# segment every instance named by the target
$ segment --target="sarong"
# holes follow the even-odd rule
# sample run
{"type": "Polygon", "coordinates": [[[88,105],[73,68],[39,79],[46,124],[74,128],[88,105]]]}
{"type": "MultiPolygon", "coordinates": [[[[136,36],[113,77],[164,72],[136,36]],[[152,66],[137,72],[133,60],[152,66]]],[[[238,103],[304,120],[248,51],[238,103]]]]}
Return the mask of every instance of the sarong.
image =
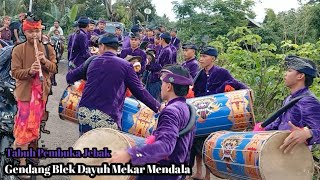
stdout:
{"type": "Polygon", "coordinates": [[[119,129],[117,124],[112,118],[112,117],[105,113],[97,109],[91,109],[84,107],[79,107],[78,113],[79,125],[79,130],[80,136],[85,133],[93,129],[98,128],[109,128],[117,130],[119,129]]]}
{"type": "Polygon", "coordinates": [[[18,100],[17,104],[18,110],[17,114],[15,118],[14,133],[15,140],[18,145],[25,145],[39,138],[40,129],[40,125],[42,118],[44,114],[46,102],[42,100],[42,86],[39,77],[38,73],[35,78],[32,81],[31,96],[31,100],[29,101],[20,101],[18,100]]]}

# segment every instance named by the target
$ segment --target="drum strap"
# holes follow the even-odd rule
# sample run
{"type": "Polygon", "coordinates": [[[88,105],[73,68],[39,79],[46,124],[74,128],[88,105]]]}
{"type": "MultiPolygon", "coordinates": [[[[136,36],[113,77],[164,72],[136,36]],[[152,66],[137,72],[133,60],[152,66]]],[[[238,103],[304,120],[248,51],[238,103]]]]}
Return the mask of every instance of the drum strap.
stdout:
{"type": "Polygon", "coordinates": [[[261,125],[262,128],[264,128],[273,122],[282,114],[294,105],[301,99],[305,97],[311,96],[313,95],[308,94],[304,94],[302,95],[297,97],[293,99],[277,111],[264,121],[261,125]]]}
{"type": "Polygon", "coordinates": [[[189,109],[190,115],[189,121],[187,125],[184,129],[179,132],[179,137],[182,137],[186,134],[191,131],[195,124],[196,120],[196,111],[194,106],[188,103],[187,104],[189,109]]]}
{"type": "Polygon", "coordinates": [[[97,57],[98,57],[98,55],[94,55],[90,57],[84,62],[82,70],[82,72],[84,75],[85,79],[83,80],[87,80],[87,75],[86,77],[87,73],[88,67],[91,62],[97,57]]]}
{"type": "Polygon", "coordinates": [[[46,53],[45,55],[48,60],[49,60],[49,53],[48,44],[44,44],[45,49],[46,53]]]}

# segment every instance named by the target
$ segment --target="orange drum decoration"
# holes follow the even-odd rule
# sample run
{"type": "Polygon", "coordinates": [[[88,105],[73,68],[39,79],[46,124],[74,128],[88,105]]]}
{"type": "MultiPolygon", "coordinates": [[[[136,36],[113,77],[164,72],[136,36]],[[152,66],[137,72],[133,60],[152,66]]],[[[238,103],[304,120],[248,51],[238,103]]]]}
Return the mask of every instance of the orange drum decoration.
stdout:
{"type": "Polygon", "coordinates": [[[78,122],[78,105],[80,101],[85,85],[86,81],[82,80],[75,82],[74,85],[69,85],[63,94],[59,104],[59,113],[60,119],[66,120],[74,122],[78,122]]]}
{"type": "Polygon", "coordinates": [[[239,132],[217,131],[219,132],[212,133],[206,140],[203,147],[203,159],[205,164],[212,174],[218,177],[228,179],[257,179],[268,180],[279,179],[302,180],[307,180],[312,179],[313,173],[313,160],[311,152],[306,145],[302,144],[299,145],[294,149],[293,154],[283,154],[283,150],[279,149],[285,139],[290,133],[286,131],[254,132],[239,132]]]}

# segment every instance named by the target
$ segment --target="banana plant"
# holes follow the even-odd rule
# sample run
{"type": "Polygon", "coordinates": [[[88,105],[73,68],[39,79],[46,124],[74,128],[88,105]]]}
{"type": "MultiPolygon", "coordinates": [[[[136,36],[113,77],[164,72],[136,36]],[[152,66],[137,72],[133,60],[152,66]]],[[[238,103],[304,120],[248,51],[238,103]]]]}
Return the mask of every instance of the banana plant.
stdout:
{"type": "Polygon", "coordinates": [[[7,16],[5,15],[12,17],[15,21],[17,18],[19,13],[22,12],[26,12],[27,8],[25,4],[24,5],[24,0],[3,0],[1,4],[0,2],[0,16],[7,16]]]}
{"type": "Polygon", "coordinates": [[[53,4],[51,7],[51,12],[44,12],[44,14],[51,18],[53,20],[59,20],[62,27],[68,31],[69,31],[72,25],[76,19],[77,16],[79,11],[79,6],[83,6],[80,4],[74,4],[71,8],[71,9],[67,7],[65,9],[65,14],[62,14],[59,9],[57,5],[53,4]]]}

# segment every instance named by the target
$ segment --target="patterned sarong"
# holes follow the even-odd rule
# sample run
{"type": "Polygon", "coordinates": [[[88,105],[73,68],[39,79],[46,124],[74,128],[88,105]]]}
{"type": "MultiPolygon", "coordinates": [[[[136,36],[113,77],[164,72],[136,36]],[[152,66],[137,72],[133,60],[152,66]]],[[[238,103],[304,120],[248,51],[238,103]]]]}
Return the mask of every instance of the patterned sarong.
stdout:
{"type": "Polygon", "coordinates": [[[97,109],[91,109],[84,107],[79,107],[78,114],[79,124],[79,128],[80,136],[85,133],[93,129],[98,128],[109,128],[117,130],[119,129],[117,124],[112,118],[112,117],[97,109]]]}
{"type": "Polygon", "coordinates": [[[42,100],[42,86],[39,77],[38,73],[35,78],[32,80],[31,101],[18,101],[17,103],[18,107],[18,111],[15,119],[14,132],[14,136],[17,144],[19,145],[23,145],[28,144],[34,140],[38,139],[39,137],[40,129],[40,125],[42,118],[44,114],[46,102],[42,100]]]}

